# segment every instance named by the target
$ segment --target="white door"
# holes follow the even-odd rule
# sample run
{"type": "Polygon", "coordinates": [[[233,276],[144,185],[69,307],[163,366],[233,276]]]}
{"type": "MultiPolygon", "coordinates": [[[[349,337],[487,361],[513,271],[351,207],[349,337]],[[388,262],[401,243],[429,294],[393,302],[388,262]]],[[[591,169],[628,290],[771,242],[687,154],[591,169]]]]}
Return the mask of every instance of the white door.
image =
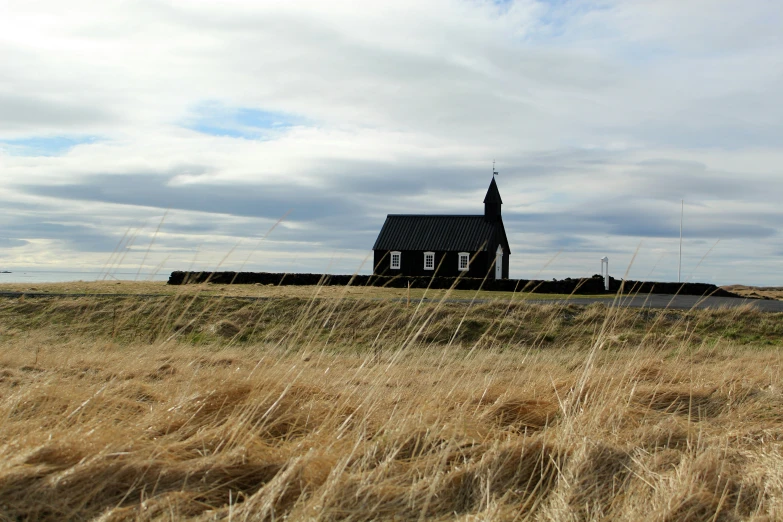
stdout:
{"type": "Polygon", "coordinates": [[[503,275],[503,251],[502,246],[499,245],[496,252],[495,271],[495,279],[502,279],[503,275]]]}

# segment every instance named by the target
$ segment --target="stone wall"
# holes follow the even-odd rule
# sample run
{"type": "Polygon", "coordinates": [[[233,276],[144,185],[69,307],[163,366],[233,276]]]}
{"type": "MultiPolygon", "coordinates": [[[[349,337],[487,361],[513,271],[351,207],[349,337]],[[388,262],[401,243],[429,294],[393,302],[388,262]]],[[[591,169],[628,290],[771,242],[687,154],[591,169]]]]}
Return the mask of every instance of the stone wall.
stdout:
{"type": "MultiPolygon", "coordinates": [[[[203,283],[226,284],[254,284],[283,286],[287,285],[368,286],[406,288],[409,282],[412,288],[422,288],[445,289],[453,287],[462,290],[513,291],[527,291],[536,293],[569,294],[605,294],[603,278],[597,275],[590,278],[537,281],[521,279],[517,280],[509,279],[503,280],[468,278],[380,276],[372,275],[335,275],[251,272],[190,272],[176,271],[171,273],[168,284],[174,285],[203,283]]],[[[714,285],[701,283],[681,283],[622,281],[610,277],[610,293],[617,293],[622,285],[623,293],[655,294],[708,295],[723,297],[739,297],[714,285]]]]}

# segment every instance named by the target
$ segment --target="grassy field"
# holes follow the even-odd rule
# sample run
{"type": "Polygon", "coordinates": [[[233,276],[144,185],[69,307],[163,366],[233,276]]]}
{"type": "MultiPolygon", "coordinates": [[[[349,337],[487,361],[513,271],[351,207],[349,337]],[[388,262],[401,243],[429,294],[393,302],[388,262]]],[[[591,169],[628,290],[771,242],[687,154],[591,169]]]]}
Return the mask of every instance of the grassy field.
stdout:
{"type": "Polygon", "coordinates": [[[777,287],[752,287],[741,285],[732,285],[724,287],[724,288],[729,291],[745,297],[760,298],[780,300],[783,299],[783,288],[777,287]]]}
{"type": "MultiPolygon", "coordinates": [[[[521,300],[562,299],[569,296],[561,294],[548,294],[524,292],[495,292],[464,290],[413,289],[409,292],[405,289],[369,287],[315,286],[233,285],[211,284],[187,285],[168,285],[164,282],[104,281],[44,283],[35,284],[17,283],[0,284],[0,292],[22,292],[84,294],[155,294],[185,296],[201,295],[210,296],[243,297],[308,298],[316,296],[321,298],[396,299],[405,299],[410,295],[411,299],[425,298],[439,300],[446,296],[457,299],[510,299],[521,300]]],[[[614,296],[603,294],[599,295],[581,295],[578,297],[593,297],[610,299],[614,296]]]]}
{"type": "MultiPolygon", "coordinates": [[[[651,311],[518,302],[442,303],[435,300],[417,306],[360,295],[313,300],[317,289],[264,302],[227,299],[220,288],[211,296],[190,288],[169,287],[171,294],[154,297],[76,297],[0,299],[0,520],[575,520],[783,520],[783,381],[781,377],[783,317],[753,310],[651,311]]],[[[121,282],[116,293],[153,294],[144,287],[121,282]]]]}

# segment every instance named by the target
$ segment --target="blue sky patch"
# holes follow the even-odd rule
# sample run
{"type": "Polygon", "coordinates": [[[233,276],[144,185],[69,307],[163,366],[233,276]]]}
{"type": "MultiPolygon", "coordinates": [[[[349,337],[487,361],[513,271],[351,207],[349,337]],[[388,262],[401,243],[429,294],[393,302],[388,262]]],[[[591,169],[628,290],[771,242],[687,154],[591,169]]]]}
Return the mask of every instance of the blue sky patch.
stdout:
{"type": "Polygon", "coordinates": [[[58,156],[66,153],[75,146],[86,143],[92,143],[96,141],[96,138],[92,136],[33,136],[33,137],[4,140],[0,139],[0,150],[1,150],[13,156],[58,156]]]}
{"type": "Polygon", "coordinates": [[[294,126],[303,124],[303,120],[297,116],[281,112],[269,111],[255,108],[235,107],[230,107],[214,102],[199,104],[193,111],[192,117],[183,126],[187,128],[202,133],[217,136],[226,136],[235,138],[258,139],[268,138],[278,132],[294,126]]]}
{"type": "MultiPolygon", "coordinates": [[[[597,0],[586,2],[576,2],[572,0],[537,0],[538,5],[543,7],[538,20],[542,27],[528,39],[544,41],[551,39],[560,39],[568,36],[568,25],[573,22],[578,23],[580,18],[591,12],[598,11],[608,11],[612,6],[605,1],[597,0]]],[[[580,34],[577,27],[576,35],[580,34]]]]}

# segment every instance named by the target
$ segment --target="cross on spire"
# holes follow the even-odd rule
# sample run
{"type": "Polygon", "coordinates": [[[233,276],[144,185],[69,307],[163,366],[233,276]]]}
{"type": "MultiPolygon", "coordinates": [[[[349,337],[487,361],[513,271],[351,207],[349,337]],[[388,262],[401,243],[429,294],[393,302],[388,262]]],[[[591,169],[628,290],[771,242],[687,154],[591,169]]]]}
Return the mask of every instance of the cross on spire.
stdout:
{"type": "Polygon", "coordinates": [[[493,178],[497,175],[499,175],[499,171],[498,173],[495,169],[495,160],[493,159],[492,173],[493,177],[493,178]]]}

